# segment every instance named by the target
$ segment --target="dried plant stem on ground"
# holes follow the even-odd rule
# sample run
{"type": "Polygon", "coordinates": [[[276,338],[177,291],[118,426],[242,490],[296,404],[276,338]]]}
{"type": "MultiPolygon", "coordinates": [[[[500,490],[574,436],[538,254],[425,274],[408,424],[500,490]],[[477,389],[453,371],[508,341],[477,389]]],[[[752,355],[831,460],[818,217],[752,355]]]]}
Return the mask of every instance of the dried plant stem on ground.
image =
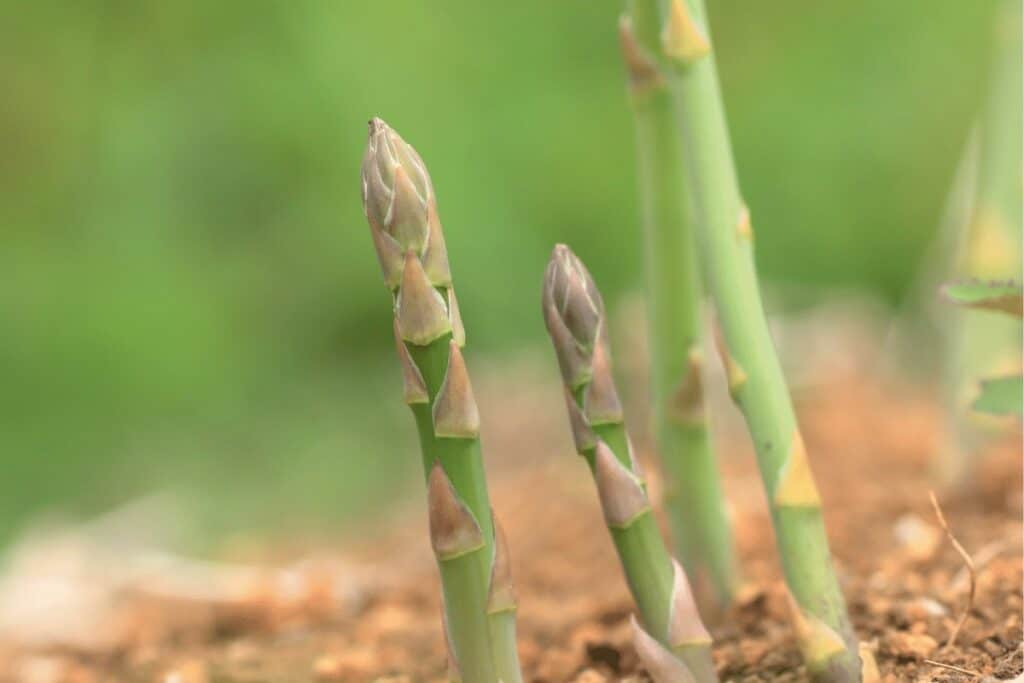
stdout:
{"type": "Polygon", "coordinates": [[[944,668],[977,678],[981,678],[982,674],[960,667],[929,659],[922,659],[925,663],[944,668]]]}
{"type": "Polygon", "coordinates": [[[706,419],[702,383],[701,288],[694,251],[692,210],[687,200],[682,143],[671,98],[678,81],[661,48],[657,17],[635,1],[620,21],[620,41],[627,70],[636,131],[636,154],[646,253],[648,334],[654,434],[658,453],[666,473],[664,498],[676,551],[701,599],[712,588],[717,608],[726,607],[731,600],[737,581],[733,542],[706,419]]]}
{"type": "Polygon", "coordinates": [[[585,458],[595,479],[605,519],[643,622],[643,628],[634,624],[636,652],[658,683],[711,683],[718,680],[711,657],[711,640],[701,621],[684,571],[670,556],[661,537],[647,493],[646,486],[624,426],[622,409],[614,381],[603,300],[587,269],[564,244],[554,248],[545,276],[542,301],[544,317],[561,369],[569,418],[577,451],[585,458]]]}
{"type": "Polygon", "coordinates": [[[394,333],[404,381],[404,399],[415,415],[427,481],[431,541],[440,570],[444,595],[445,627],[455,665],[450,677],[472,683],[517,683],[521,680],[515,644],[514,601],[504,544],[498,544],[485,478],[479,438],[479,415],[462,351],[465,342],[431,181],[419,155],[379,118],[370,121],[370,136],[362,171],[364,205],[385,280],[394,295],[394,333]]]}
{"type": "Polygon", "coordinates": [[[722,353],[732,397],[743,413],[753,439],[771,507],[780,556],[790,592],[794,625],[808,669],[821,681],[858,681],[861,675],[857,644],[833,569],[818,494],[763,309],[753,258],[753,233],[750,216],[740,196],[703,0],[646,0],[635,5],[660,21],[662,49],[672,59],[679,83],[674,101],[683,136],[690,196],[696,213],[696,232],[702,269],[723,331],[722,353]]]}
{"type": "Polygon", "coordinates": [[[954,645],[959,634],[970,613],[974,603],[977,582],[975,565],[970,555],[954,535],[951,530],[934,492],[930,490],[929,495],[932,506],[939,522],[957,553],[962,557],[969,574],[969,587],[967,600],[962,612],[943,647],[944,649],[954,645]]]}

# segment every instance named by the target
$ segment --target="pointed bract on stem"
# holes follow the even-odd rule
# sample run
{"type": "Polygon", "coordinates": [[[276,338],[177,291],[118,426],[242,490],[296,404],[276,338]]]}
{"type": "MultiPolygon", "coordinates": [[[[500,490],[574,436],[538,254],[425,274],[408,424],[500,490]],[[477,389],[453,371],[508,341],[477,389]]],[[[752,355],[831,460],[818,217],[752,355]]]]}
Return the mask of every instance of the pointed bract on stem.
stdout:
{"type": "Polygon", "coordinates": [[[435,435],[439,437],[472,439],[479,435],[480,425],[479,413],[470,382],[468,370],[458,344],[452,338],[449,343],[449,353],[447,369],[441,388],[436,397],[432,411],[435,435]]]}
{"type": "Polygon", "coordinates": [[[715,345],[726,373],[726,377],[730,394],[736,401],[740,391],[747,382],[748,377],[746,372],[735,357],[730,351],[720,324],[716,321],[714,328],[715,345]]]}
{"type": "Polygon", "coordinates": [[[494,517],[495,541],[495,550],[491,573],[488,603],[488,613],[493,614],[498,612],[516,610],[517,604],[511,570],[511,563],[509,558],[506,538],[503,529],[494,517]]]}
{"type": "Polygon", "coordinates": [[[617,424],[623,422],[623,409],[617,393],[613,376],[610,355],[606,342],[600,341],[595,345],[591,358],[591,379],[586,388],[583,403],[584,414],[591,425],[610,424],[617,424]]]}
{"type": "Polygon", "coordinates": [[[634,646],[639,660],[655,683],[699,683],[694,677],[684,662],[671,653],[664,645],[647,633],[637,621],[635,617],[631,616],[631,622],[634,646]]]}
{"type": "Polygon", "coordinates": [[[464,347],[466,343],[466,337],[461,315],[454,288],[448,287],[448,309],[453,339],[459,347],[464,347]]]}
{"type": "Polygon", "coordinates": [[[429,281],[418,257],[410,251],[406,253],[400,287],[396,298],[395,309],[399,330],[403,340],[421,346],[425,346],[452,330],[445,301],[429,281]]]}
{"type": "Polygon", "coordinates": [[[642,514],[650,510],[650,503],[641,483],[633,473],[625,467],[604,442],[597,442],[594,453],[594,475],[607,525],[614,528],[626,528],[642,514]]]}
{"type": "Polygon", "coordinates": [[[397,318],[395,318],[393,324],[394,335],[403,377],[403,400],[408,405],[429,403],[429,396],[422,374],[412,358],[399,331],[397,318]]]}
{"type": "Polygon", "coordinates": [[[666,412],[668,418],[679,425],[704,424],[704,398],[702,372],[703,361],[700,349],[694,345],[687,354],[687,361],[685,373],[670,398],[666,412]]]}
{"type": "Polygon", "coordinates": [[[790,592],[786,591],[787,600],[799,647],[806,661],[810,664],[824,664],[830,659],[844,652],[846,645],[842,638],[826,624],[816,617],[806,612],[797,602],[790,592]]]}
{"type": "Polygon", "coordinates": [[[481,547],[484,543],[480,528],[469,509],[459,498],[440,461],[435,461],[428,478],[428,502],[431,544],[437,557],[442,560],[449,560],[481,547]]]}
{"type": "Polygon", "coordinates": [[[651,56],[638,42],[635,35],[630,17],[626,15],[621,15],[619,23],[619,29],[620,47],[627,70],[631,91],[637,95],[641,95],[647,91],[664,85],[664,78],[651,56]]]}
{"type": "Polygon", "coordinates": [[[593,449],[597,443],[597,436],[584,416],[570,390],[566,387],[564,392],[567,409],[574,442],[577,452],[581,453],[593,449]]]}
{"type": "Polygon", "coordinates": [[[712,641],[710,635],[702,622],[688,581],[684,572],[678,562],[673,559],[673,579],[672,602],[670,611],[668,631],[668,643],[673,648],[678,648],[699,645],[710,645],[712,641]]]}
{"type": "Polygon", "coordinates": [[[798,431],[794,431],[789,453],[781,469],[773,500],[775,505],[786,507],[801,507],[820,508],[821,502],[815,481],[810,466],[802,437],[798,431]]]}
{"type": "Polygon", "coordinates": [[[695,61],[707,55],[710,51],[710,44],[702,29],[694,20],[688,8],[685,0],[671,0],[667,19],[661,36],[662,48],[666,55],[681,62],[685,65],[695,61]]]}
{"type": "Polygon", "coordinates": [[[575,389],[590,381],[591,373],[589,360],[577,343],[559,315],[554,303],[545,298],[544,307],[544,317],[546,325],[554,346],[561,373],[565,382],[571,389],[575,389]]]}

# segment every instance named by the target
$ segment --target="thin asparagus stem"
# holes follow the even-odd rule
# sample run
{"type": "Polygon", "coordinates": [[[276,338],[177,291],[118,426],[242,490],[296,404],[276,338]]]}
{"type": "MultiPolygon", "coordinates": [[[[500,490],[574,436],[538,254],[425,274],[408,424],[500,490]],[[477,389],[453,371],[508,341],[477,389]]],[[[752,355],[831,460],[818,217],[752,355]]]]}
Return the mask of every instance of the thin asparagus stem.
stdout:
{"type": "Polygon", "coordinates": [[[386,284],[393,293],[395,339],[402,370],[405,402],[411,407],[417,425],[427,483],[431,542],[439,566],[444,597],[446,635],[454,661],[453,674],[470,683],[520,683],[521,677],[515,647],[514,600],[505,599],[497,610],[491,607],[495,594],[512,595],[506,552],[495,553],[495,531],[482,462],[479,435],[479,416],[462,350],[465,340],[432,185],[425,166],[416,152],[384,122],[375,118],[370,123],[369,141],[362,168],[363,203],[386,284]]]}
{"type": "Polygon", "coordinates": [[[833,568],[821,512],[821,504],[764,313],[754,265],[750,216],[740,196],[703,0],[634,0],[633,13],[658,17],[663,54],[674,63],[674,104],[685,144],[686,173],[697,220],[696,236],[703,274],[714,303],[723,333],[723,354],[732,396],[744,415],[756,449],[762,477],[769,497],[779,552],[792,599],[794,626],[809,671],[821,681],[860,681],[860,664],[856,642],[833,568]]]}
{"type": "Polygon", "coordinates": [[[718,608],[729,604],[737,580],[732,538],[704,411],[701,376],[702,364],[700,318],[701,290],[694,253],[693,218],[687,197],[681,136],[676,120],[671,91],[678,83],[660,46],[658,16],[635,6],[620,21],[620,41],[627,69],[636,130],[637,165],[645,236],[652,405],[657,449],[666,471],[665,498],[674,544],[692,583],[701,589],[709,579],[718,608]]]}
{"type": "Polygon", "coordinates": [[[677,667],[684,667],[697,683],[712,683],[718,681],[710,655],[710,638],[701,621],[685,573],[669,555],[654,518],[643,477],[633,455],[611,369],[611,359],[602,299],[587,269],[565,245],[557,245],[554,250],[545,275],[542,306],[546,324],[558,359],[565,387],[566,403],[577,451],[585,458],[595,479],[605,519],[650,641],[638,637],[638,650],[642,656],[657,652],[677,662],[677,667]]]}

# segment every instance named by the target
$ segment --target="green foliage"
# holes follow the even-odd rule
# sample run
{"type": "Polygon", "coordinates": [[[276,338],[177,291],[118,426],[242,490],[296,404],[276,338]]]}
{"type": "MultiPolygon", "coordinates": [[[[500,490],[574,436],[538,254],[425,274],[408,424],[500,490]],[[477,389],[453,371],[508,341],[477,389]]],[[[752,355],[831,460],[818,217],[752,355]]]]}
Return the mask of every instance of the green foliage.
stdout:
{"type": "Polygon", "coordinates": [[[1024,411],[1024,378],[1018,375],[985,380],[981,381],[981,389],[978,398],[973,402],[972,407],[975,411],[997,415],[1021,415],[1024,411]]]}
{"type": "Polygon", "coordinates": [[[1006,313],[1020,318],[1024,313],[1024,287],[1013,282],[1002,282],[994,281],[984,282],[976,280],[963,282],[951,283],[944,286],[942,292],[946,299],[955,304],[969,308],[984,309],[1006,313]]]}
{"type": "MultiPolygon", "coordinates": [[[[1021,317],[1024,300],[1024,288],[1014,282],[1007,282],[970,280],[965,282],[953,283],[942,286],[942,292],[946,299],[955,304],[969,308],[990,310],[1021,317]]],[[[1024,389],[1021,376],[1017,375],[981,380],[980,394],[971,406],[974,411],[998,415],[1021,414],[1024,389]]]]}

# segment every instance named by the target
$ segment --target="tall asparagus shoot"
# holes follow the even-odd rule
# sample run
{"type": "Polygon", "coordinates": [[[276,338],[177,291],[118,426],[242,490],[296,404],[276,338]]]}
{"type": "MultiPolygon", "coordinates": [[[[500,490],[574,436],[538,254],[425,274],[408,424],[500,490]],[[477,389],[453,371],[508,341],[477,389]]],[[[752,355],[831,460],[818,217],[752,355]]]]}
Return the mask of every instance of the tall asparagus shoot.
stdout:
{"type": "Polygon", "coordinates": [[[444,597],[445,629],[453,659],[451,678],[469,683],[520,683],[521,677],[515,647],[515,603],[504,542],[498,543],[486,485],[479,438],[479,416],[462,351],[466,338],[458,309],[432,183],[423,162],[415,150],[379,118],[369,123],[369,140],[362,166],[362,192],[364,207],[384,279],[393,296],[395,339],[403,376],[404,399],[413,412],[418,429],[427,484],[431,543],[439,566],[444,597]]]}
{"type": "Polygon", "coordinates": [[[652,674],[668,666],[691,676],[665,680],[709,683],[718,681],[710,655],[710,638],[701,621],[685,573],[667,552],[654,517],[642,475],[633,455],[611,369],[611,359],[604,308],[600,293],[582,262],[564,245],[557,245],[546,268],[542,302],[544,318],[558,360],[565,387],[567,409],[577,451],[584,457],[594,476],[603,513],[644,625],[636,637],[637,651],[652,674]]]}
{"type": "Polygon", "coordinates": [[[694,252],[693,219],[687,197],[681,136],[673,106],[671,88],[678,85],[667,58],[660,48],[659,25],[652,13],[626,14],[620,20],[620,43],[627,68],[636,129],[637,166],[646,245],[647,299],[653,417],[657,449],[666,472],[665,498],[674,544],[692,583],[701,590],[708,579],[719,606],[729,604],[736,580],[732,539],[704,412],[701,375],[703,361],[700,326],[701,289],[694,252]]]}
{"type": "MultiPolygon", "coordinates": [[[[956,280],[971,277],[989,280],[1021,280],[1022,205],[1021,200],[1022,166],[1020,153],[1024,123],[1022,119],[1021,0],[1004,0],[996,14],[991,80],[980,120],[978,139],[977,181],[972,188],[971,214],[962,227],[964,247],[957,255],[952,275],[956,280]]],[[[976,396],[976,377],[1020,370],[1021,327],[1010,321],[968,310],[955,315],[944,311],[943,322],[949,325],[946,338],[950,425],[953,438],[949,439],[940,455],[938,473],[945,486],[963,487],[974,472],[970,458],[975,447],[998,422],[984,418],[968,408],[976,396]]]]}
{"type": "Polygon", "coordinates": [[[831,560],[821,510],[821,503],[764,313],[754,264],[750,215],[740,196],[703,0],[632,0],[632,15],[638,31],[648,32],[657,23],[662,57],[672,63],[673,100],[682,134],[690,195],[695,210],[697,245],[704,277],[714,303],[723,334],[722,351],[732,397],[744,415],[757,452],[759,466],[770,504],[779,552],[788,585],[796,635],[809,671],[821,681],[860,681],[860,665],[857,646],[831,560]]]}

